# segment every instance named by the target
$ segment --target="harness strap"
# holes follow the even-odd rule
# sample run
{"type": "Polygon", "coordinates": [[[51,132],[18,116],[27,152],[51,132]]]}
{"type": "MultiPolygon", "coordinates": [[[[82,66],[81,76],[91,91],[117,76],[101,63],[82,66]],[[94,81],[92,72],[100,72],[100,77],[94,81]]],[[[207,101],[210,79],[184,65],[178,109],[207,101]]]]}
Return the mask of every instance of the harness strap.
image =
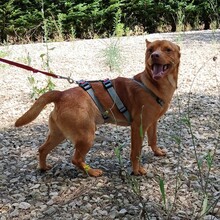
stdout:
{"type": "Polygon", "coordinates": [[[161,107],[163,107],[164,103],[164,101],[160,98],[148,88],[142,83],[134,79],[132,80],[137,83],[139,85],[148,93],[152,96],[161,107]]]}
{"type": "Polygon", "coordinates": [[[107,114],[107,111],[105,111],[102,105],[99,100],[95,95],[93,90],[92,87],[89,82],[82,80],[78,81],[77,80],[78,85],[86,91],[90,96],[98,108],[101,113],[104,120],[107,120],[109,118],[107,114]]]}
{"type": "Polygon", "coordinates": [[[124,105],[119,97],[116,92],[113,86],[111,81],[108,79],[104,80],[102,82],[104,86],[108,92],[120,112],[121,113],[122,113],[129,123],[131,122],[131,118],[130,114],[127,109],[124,105]]]}

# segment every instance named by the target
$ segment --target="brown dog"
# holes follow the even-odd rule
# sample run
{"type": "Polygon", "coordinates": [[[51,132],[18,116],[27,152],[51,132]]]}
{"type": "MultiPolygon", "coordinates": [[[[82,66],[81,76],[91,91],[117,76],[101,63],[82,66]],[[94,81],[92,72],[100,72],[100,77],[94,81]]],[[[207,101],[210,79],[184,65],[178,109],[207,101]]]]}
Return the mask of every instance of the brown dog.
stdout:
{"type": "MultiPolygon", "coordinates": [[[[131,161],[134,175],[143,175],[147,173],[140,163],[140,160],[143,137],[141,133],[147,132],[148,140],[148,144],[152,149],[155,155],[160,156],[166,155],[157,145],[157,121],[167,110],[174,92],[177,87],[178,72],[180,60],[180,48],[175,44],[165,40],[150,42],[146,40],[147,49],[146,52],[145,67],[144,71],[134,76],[134,79],[119,77],[112,80],[114,88],[124,105],[126,106],[131,117],[131,122],[128,122],[122,113],[120,113],[115,104],[104,87],[101,82],[92,82],[91,84],[95,94],[102,104],[104,109],[108,111],[108,123],[115,123],[119,125],[127,126],[131,125],[131,161]]],[[[85,157],[93,143],[97,124],[105,123],[102,116],[96,105],[86,91],[79,87],[75,87],[64,91],[51,91],[44,94],[39,98],[27,112],[16,121],[15,126],[17,127],[27,124],[36,118],[45,106],[51,102],[55,103],[54,110],[51,112],[49,120],[49,133],[46,141],[39,149],[39,165],[41,170],[47,170],[51,168],[46,162],[46,158],[49,152],[65,139],[70,139],[75,146],[75,152],[72,161],[77,167],[86,172],[91,176],[100,176],[103,170],[90,168],[85,162],[85,157]]]]}

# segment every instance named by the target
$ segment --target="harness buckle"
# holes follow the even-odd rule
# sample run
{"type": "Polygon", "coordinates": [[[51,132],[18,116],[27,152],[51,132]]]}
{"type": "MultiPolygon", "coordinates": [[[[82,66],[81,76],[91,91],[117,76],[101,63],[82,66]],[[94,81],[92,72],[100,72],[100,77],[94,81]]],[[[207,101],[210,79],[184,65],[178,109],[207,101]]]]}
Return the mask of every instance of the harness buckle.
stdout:
{"type": "Polygon", "coordinates": [[[119,109],[120,113],[123,113],[127,111],[127,109],[124,105],[123,107],[119,109]]]}
{"type": "Polygon", "coordinates": [[[106,89],[108,89],[112,87],[113,87],[113,86],[110,80],[108,78],[104,80],[103,79],[103,83],[106,89]]]}
{"type": "Polygon", "coordinates": [[[80,80],[78,83],[80,87],[81,87],[86,91],[92,88],[90,84],[86,81],[84,80],[80,80]]]}

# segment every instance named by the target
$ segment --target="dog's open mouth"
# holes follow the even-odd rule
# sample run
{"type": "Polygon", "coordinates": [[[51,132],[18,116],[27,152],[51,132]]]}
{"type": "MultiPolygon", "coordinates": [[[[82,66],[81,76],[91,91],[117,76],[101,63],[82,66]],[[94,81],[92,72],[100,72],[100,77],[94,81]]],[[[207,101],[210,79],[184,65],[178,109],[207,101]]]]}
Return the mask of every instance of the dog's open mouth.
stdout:
{"type": "Polygon", "coordinates": [[[153,64],[151,68],[152,68],[152,74],[154,79],[157,80],[161,78],[165,75],[167,71],[170,67],[170,65],[168,64],[163,65],[161,64],[153,64]]]}

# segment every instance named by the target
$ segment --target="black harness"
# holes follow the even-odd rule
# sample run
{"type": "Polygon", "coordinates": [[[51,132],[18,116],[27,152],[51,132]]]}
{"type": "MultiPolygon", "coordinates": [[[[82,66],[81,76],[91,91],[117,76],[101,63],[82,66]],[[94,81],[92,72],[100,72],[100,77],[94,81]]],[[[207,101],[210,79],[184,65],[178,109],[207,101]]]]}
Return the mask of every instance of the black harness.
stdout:
{"type": "MultiPolygon", "coordinates": [[[[94,91],[90,83],[91,82],[102,82],[102,83],[104,87],[107,91],[115,104],[117,107],[120,113],[122,113],[128,122],[131,123],[132,119],[131,120],[131,116],[128,110],[121,100],[119,96],[117,94],[114,88],[112,82],[108,79],[104,79],[106,80],[96,81],[87,81],[81,80],[77,82],[79,86],[85,90],[90,96],[98,108],[101,113],[103,118],[105,121],[109,118],[107,109],[106,111],[103,106],[99,100],[95,95],[94,91]]],[[[135,82],[140,86],[148,93],[152,96],[161,107],[164,105],[164,101],[157,96],[148,88],[142,83],[134,79],[131,79],[135,82]]]]}

